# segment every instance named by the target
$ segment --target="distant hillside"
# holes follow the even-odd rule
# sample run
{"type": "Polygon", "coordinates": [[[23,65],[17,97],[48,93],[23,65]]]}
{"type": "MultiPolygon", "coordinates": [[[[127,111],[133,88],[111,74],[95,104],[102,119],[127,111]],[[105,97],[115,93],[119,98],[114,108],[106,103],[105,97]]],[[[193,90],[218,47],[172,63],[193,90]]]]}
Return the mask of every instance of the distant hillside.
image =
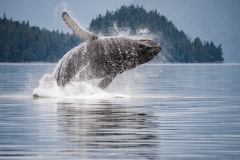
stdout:
{"type": "Polygon", "coordinates": [[[12,19],[7,19],[4,13],[4,17],[0,19],[0,62],[19,62],[34,61],[55,62],[59,60],[67,51],[76,46],[80,43],[80,39],[72,35],[60,33],[59,31],[49,31],[45,29],[41,29],[38,27],[30,27],[28,22],[24,22],[12,21],[12,19]]]}
{"type": "MultiPolygon", "coordinates": [[[[183,31],[178,31],[171,21],[170,23],[166,17],[162,16],[156,11],[147,12],[141,7],[127,6],[122,6],[121,8],[114,12],[107,11],[105,16],[100,15],[95,19],[93,19],[90,25],[90,30],[107,35],[111,35],[111,28],[115,22],[119,28],[123,28],[127,27],[131,28],[133,34],[135,34],[138,29],[143,29],[147,28],[150,32],[155,34],[156,36],[155,40],[160,43],[163,49],[160,53],[160,55],[155,58],[155,62],[221,62],[223,61],[221,45],[216,47],[213,42],[202,42],[199,37],[192,41],[189,37],[187,37],[183,31]]],[[[68,51],[83,41],[81,39],[70,34],[65,34],[58,31],[49,31],[46,29],[41,29],[38,27],[30,26],[28,21],[18,22],[11,19],[7,19],[5,13],[4,14],[3,18],[0,18],[0,62],[26,62],[33,61],[56,62],[68,51]]]]}
{"type": "Polygon", "coordinates": [[[155,62],[163,61],[170,62],[200,62],[198,63],[207,62],[224,62],[223,55],[221,45],[216,47],[213,42],[202,42],[200,38],[196,38],[192,41],[183,31],[179,31],[170,20],[169,22],[166,17],[159,14],[156,10],[148,12],[141,7],[129,6],[130,7],[123,6],[115,12],[111,12],[107,11],[105,16],[100,14],[97,18],[92,20],[90,26],[90,30],[107,35],[111,35],[111,28],[115,22],[119,28],[123,28],[127,27],[131,28],[134,35],[138,29],[143,29],[147,28],[151,33],[155,33],[157,37],[155,40],[159,42],[163,48],[160,54],[155,60],[155,62]]]}

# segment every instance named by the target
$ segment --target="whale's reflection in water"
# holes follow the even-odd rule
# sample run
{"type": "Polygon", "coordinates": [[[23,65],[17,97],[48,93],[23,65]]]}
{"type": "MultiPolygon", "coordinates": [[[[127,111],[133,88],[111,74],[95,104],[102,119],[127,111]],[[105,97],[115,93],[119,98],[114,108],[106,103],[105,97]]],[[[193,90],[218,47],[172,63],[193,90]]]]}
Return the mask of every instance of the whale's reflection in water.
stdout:
{"type": "Polygon", "coordinates": [[[59,118],[58,123],[60,127],[60,131],[63,135],[65,141],[70,142],[68,148],[62,152],[72,152],[78,156],[88,158],[111,158],[117,157],[126,158],[142,158],[147,159],[158,158],[160,151],[160,137],[157,132],[158,124],[156,123],[156,118],[149,108],[138,106],[131,106],[128,104],[119,104],[111,101],[111,102],[102,100],[97,102],[78,102],[74,103],[62,102],[57,103],[58,113],[59,118]],[[87,153],[91,152],[91,154],[87,153]]]}

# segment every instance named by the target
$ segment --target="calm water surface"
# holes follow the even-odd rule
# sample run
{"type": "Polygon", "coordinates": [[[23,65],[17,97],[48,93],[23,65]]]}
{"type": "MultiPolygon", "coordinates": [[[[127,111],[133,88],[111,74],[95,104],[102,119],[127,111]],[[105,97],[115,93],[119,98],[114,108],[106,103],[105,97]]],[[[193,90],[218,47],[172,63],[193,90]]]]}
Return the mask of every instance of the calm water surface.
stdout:
{"type": "Polygon", "coordinates": [[[32,99],[32,93],[34,88],[38,87],[38,82],[44,74],[51,73],[56,64],[0,64],[0,159],[118,159],[160,159],[164,160],[199,159],[215,160],[226,159],[236,160],[240,159],[240,64],[218,64],[212,65],[208,64],[176,65],[144,65],[118,76],[110,86],[107,93],[112,94],[116,93],[128,96],[121,98],[98,98],[93,96],[89,98],[44,98],[32,99]]]}

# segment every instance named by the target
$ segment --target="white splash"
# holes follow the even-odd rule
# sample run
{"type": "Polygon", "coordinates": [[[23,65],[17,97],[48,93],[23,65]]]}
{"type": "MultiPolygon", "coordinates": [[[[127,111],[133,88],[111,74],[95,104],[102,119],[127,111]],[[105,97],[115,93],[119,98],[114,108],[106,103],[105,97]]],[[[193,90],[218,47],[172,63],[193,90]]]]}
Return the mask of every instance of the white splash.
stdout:
{"type": "Polygon", "coordinates": [[[60,9],[62,13],[63,12],[67,12],[72,15],[72,10],[70,5],[66,2],[63,2],[59,3],[56,7],[54,11],[54,16],[55,18],[59,17],[59,13],[58,13],[60,9]]]}
{"type": "Polygon", "coordinates": [[[118,27],[116,22],[114,22],[113,27],[109,28],[110,32],[110,33],[112,36],[121,37],[127,37],[129,38],[138,40],[139,39],[145,39],[154,40],[157,36],[154,34],[150,33],[150,32],[147,28],[143,29],[138,29],[134,35],[131,29],[127,27],[123,28],[120,28],[118,27]]]}
{"type": "Polygon", "coordinates": [[[62,12],[67,12],[71,17],[79,26],[85,27],[87,26],[83,23],[80,23],[74,15],[72,8],[70,4],[66,2],[62,2],[58,4],[55,8],[54,13],[54,17],[55,19],[59,19],[59,15],[62,15],[62,12]],[[58,12],[61,11],[61,13],[58,12]]]}
{"type": "Polygon", "coordinates": [[[129,97],[131,96],[118,94],[108,93],[100,89],[99,89],[89,82],[78,82],[72,81],[68,83],[65,87],[61,87],[57,85],[57,83],[55,79],[52,75],[48,74],[45,74],[41,79],[39,82],[39,86],[33,90],[33,95],[36,94],[41,98],[71,98],[76,99],[74,98],[81,99],[102,99],[121,98],[131,98],[129,97]]]}

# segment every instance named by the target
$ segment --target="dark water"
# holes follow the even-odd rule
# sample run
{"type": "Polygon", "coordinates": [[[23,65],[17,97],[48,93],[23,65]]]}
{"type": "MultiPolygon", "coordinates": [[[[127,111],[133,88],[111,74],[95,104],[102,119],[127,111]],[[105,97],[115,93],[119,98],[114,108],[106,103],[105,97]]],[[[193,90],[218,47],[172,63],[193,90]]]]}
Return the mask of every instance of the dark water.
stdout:
{"type": "Polygon", "coordinates": [[[32,90],[38,86],[38,82],[45,73],[50,73],[56,64],[0,64],[0,159],[163,159],[179,159],[202,159],[213,160],[227,159],[236,160],[240,159],[240,64],[231,65],[223,64],[211,65],[207,64],[187,65],[144,65],[122,75],[118,75],[108,90],[109,94],[120,93],[128,96],[121,98],[98,97],[82,98],[46,98],[32,99],[32,90]]]}

